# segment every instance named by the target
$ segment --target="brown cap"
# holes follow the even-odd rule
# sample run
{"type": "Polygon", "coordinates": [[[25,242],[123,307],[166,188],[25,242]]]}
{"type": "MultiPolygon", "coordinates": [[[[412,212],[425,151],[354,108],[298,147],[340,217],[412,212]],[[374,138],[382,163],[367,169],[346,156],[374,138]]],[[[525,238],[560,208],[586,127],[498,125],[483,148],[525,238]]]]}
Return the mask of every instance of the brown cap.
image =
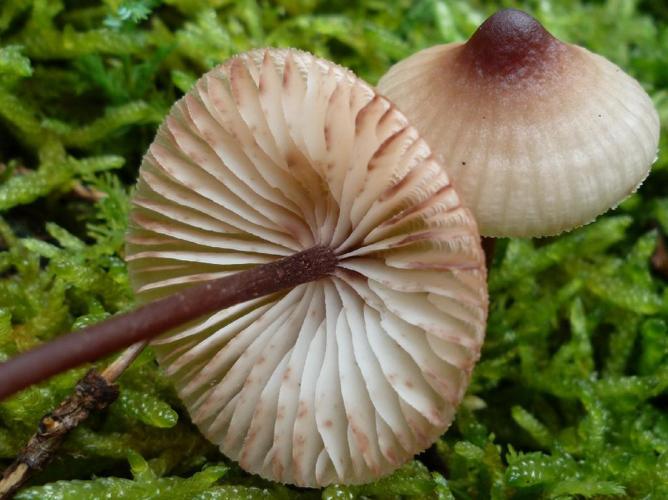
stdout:
{"type": "Polygon", "coordinates": [[[437,46],[422,51],[396,64],[379,82],[379,90],[396,104],[420,131],[450,175],[463,201],[475,214],[482,234],[488,236],[541,236],[555,234],[589,222],[633,192],[645,178],[656,156],[660,122],[651,100],[639,84],[611,62],[578,46],[563,43],[552,36],[532,16],[517,10],[509,9],[498,12],[485,21],[467,42],[437,46]]]}
{"type": "Polygon", "coordinates": [[[463,208],[442,167],[434,161],[429,148],[396,107],[347,70],[301,51],[269,49],[240,55],[203,76],[186,96],[174,105],[143,161],[133,203],[127,250],[131,279],[140,297],[152,298],[199,281],[204,281],[316,245],[330,246],[338,256],[338,268],[333,276],[218,312],[161,337],[154,344],[156,355],[202,433],[245,469],[269,479],[313,487],[336,483],[365,483],[390,472],[433,443],[450,424],[466,388],[484,336],[487,308],[484,261],[475,222],[469,211],[463,208]]]}

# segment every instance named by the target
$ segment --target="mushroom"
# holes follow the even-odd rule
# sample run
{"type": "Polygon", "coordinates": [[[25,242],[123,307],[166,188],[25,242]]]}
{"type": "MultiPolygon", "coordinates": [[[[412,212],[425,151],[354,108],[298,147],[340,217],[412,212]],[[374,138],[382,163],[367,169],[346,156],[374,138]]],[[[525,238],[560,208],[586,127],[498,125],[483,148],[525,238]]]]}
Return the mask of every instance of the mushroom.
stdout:
{"type": "Polygon", "coordinates": [[[393,66],[378,84],[378,89],[399,107],[427,141],[451,177],[464,204],[474,212],[482,235],[488,236],[538,236],[553,235],[587,223],[637,189],[647,175],[656,156],[659,134],[659,119],[652,102],[639,83],[611,62],[581,47],[561,42],[545,30],[536,19],[521,11],[508,9],[498,12],[485,21],[467,42],[435,46],[417,53],[393,66]]]}
{"type": "Polygon", "coordinates": [[[268,49],[241,54],[203,76],[173,107],[144,158],[133,203],[127,249],[130,277],[140,300],[146,301],[317,246],[332,248],[337,258],[336,270],[328,277],[214,312],[164,334],[152,343],[158,358],[202,433],[246,470],[272,480],[312,487],[336,483],[365,483],[390,472],[433,443],[450,424],[465,391],[483,340],[487,312],[486,273],[476,225],[427,145],[401,112],[348,70],[298,50],[268,49]]]}

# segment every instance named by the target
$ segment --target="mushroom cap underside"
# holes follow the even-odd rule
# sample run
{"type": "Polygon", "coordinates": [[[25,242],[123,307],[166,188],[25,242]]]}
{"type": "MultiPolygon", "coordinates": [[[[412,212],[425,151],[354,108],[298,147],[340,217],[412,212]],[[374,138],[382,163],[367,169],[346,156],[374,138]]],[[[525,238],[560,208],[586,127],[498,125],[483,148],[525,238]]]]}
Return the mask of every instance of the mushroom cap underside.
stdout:
{"type": "Polygon", "coordinates": [[[430,445],[450,424],[466,388],[483,340],[487,310],[486,275],[476,224],[419,134],[391,103],[345,69],[298,50],[268,49],[242,54],[204,75],[170,112],[143,161],[133,203],[126,251],[131,279],[140,300],[150,300],[198,282],[210,280],[317,245],[333,248],[340,262],[333,276],[211,314],[165,334],[153,343],[161,365],[173,381],[192,418],[204,435],[245,469],[269,479],[305,486],[367,482],[390,472],[430,445]]]}

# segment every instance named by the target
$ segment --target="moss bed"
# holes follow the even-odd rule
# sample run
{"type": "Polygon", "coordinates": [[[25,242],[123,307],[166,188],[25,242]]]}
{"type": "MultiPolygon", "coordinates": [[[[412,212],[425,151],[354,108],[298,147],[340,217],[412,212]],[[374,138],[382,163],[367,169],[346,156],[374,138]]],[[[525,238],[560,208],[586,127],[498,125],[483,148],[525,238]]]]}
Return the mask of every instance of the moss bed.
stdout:
{"type": "MultiPolygon", "coordinates": [[[[538,240],[499,240],[489,278],[491,305],[486,344],[467,397],[452,428],[435,446],[388,478],[367,486],[301,490],[263,481],[244,473],[198,434],[147,350],[121,379],[121,398],[107,411],[92,418],[69,437],[55,461],[16,496],[20,499],[149,498],[179,499],[288,498],[668,498],[668,271],[658,265],[657,242],[668,229],[668,135],[663,131],[661,155],[640,191],[591,225],[562,237],[538,240]]],[[[260,46],[297,46],[347,66],[374,84],[391,63],[433,43],[463,39],[492,11],[511,4],[460,0],[333,0],[1,0],[0,5],[0,361],[65,332],[100,320],[133,304],[122,253],[129,193],[142,155],[166,111],[199,75],[236,52],[260,46]]],[[[664,1],[604,0],[536,0],[516,4],[539,18],[557,36],[603,54],[639,79],[654,99],[666,128],[668,124],[668,9],[664,1]]],[[[0,403],[0,466],[8,465],[34,430],[39,418],[65,396],[88,368],[82,366],[0,403]]]]}

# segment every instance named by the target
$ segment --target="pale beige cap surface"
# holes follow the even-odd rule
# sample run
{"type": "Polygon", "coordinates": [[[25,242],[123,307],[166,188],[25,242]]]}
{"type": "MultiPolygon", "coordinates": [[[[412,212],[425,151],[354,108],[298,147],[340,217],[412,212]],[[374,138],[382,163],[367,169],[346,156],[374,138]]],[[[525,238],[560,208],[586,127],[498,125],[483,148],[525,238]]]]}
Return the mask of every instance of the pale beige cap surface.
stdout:
{"type": "Polygon", "coordinates": [[[389,473],[434,442],[450,424],[465,391],[483,340],[487,312],[486,273],[475,222],[426,144],[392,104],[347,70],[297,50],[266,50],[240,55],[203,76],[189,93],[174,106],[145,157],[133,203],[127,250],[131,280],[142,301],[320,244],[332,246],[341,261],[335,275],[277,295],[261,298],[211,315],[165,335],[153,343],[158,357],[201,432],[245,469],[270,479],[305,486],[367,482],[389,473]]]}
{"type": "Polygon", "coordinates": [[[607,60],[580,47],[563,43],[552,37],[532,16],[509,8],[490,17],[467,42],[436,46],[417,53],[393,66],[378,84],[379,90],[397,105],[426,140],[448,172],[465,205],[473,211],[484,236],[537,236],[552,235],[587,223],[618,203],[635,190],[648,174],[657,153],[659,130],[658,115],[650,99],[638,82],[607,60]]]}

